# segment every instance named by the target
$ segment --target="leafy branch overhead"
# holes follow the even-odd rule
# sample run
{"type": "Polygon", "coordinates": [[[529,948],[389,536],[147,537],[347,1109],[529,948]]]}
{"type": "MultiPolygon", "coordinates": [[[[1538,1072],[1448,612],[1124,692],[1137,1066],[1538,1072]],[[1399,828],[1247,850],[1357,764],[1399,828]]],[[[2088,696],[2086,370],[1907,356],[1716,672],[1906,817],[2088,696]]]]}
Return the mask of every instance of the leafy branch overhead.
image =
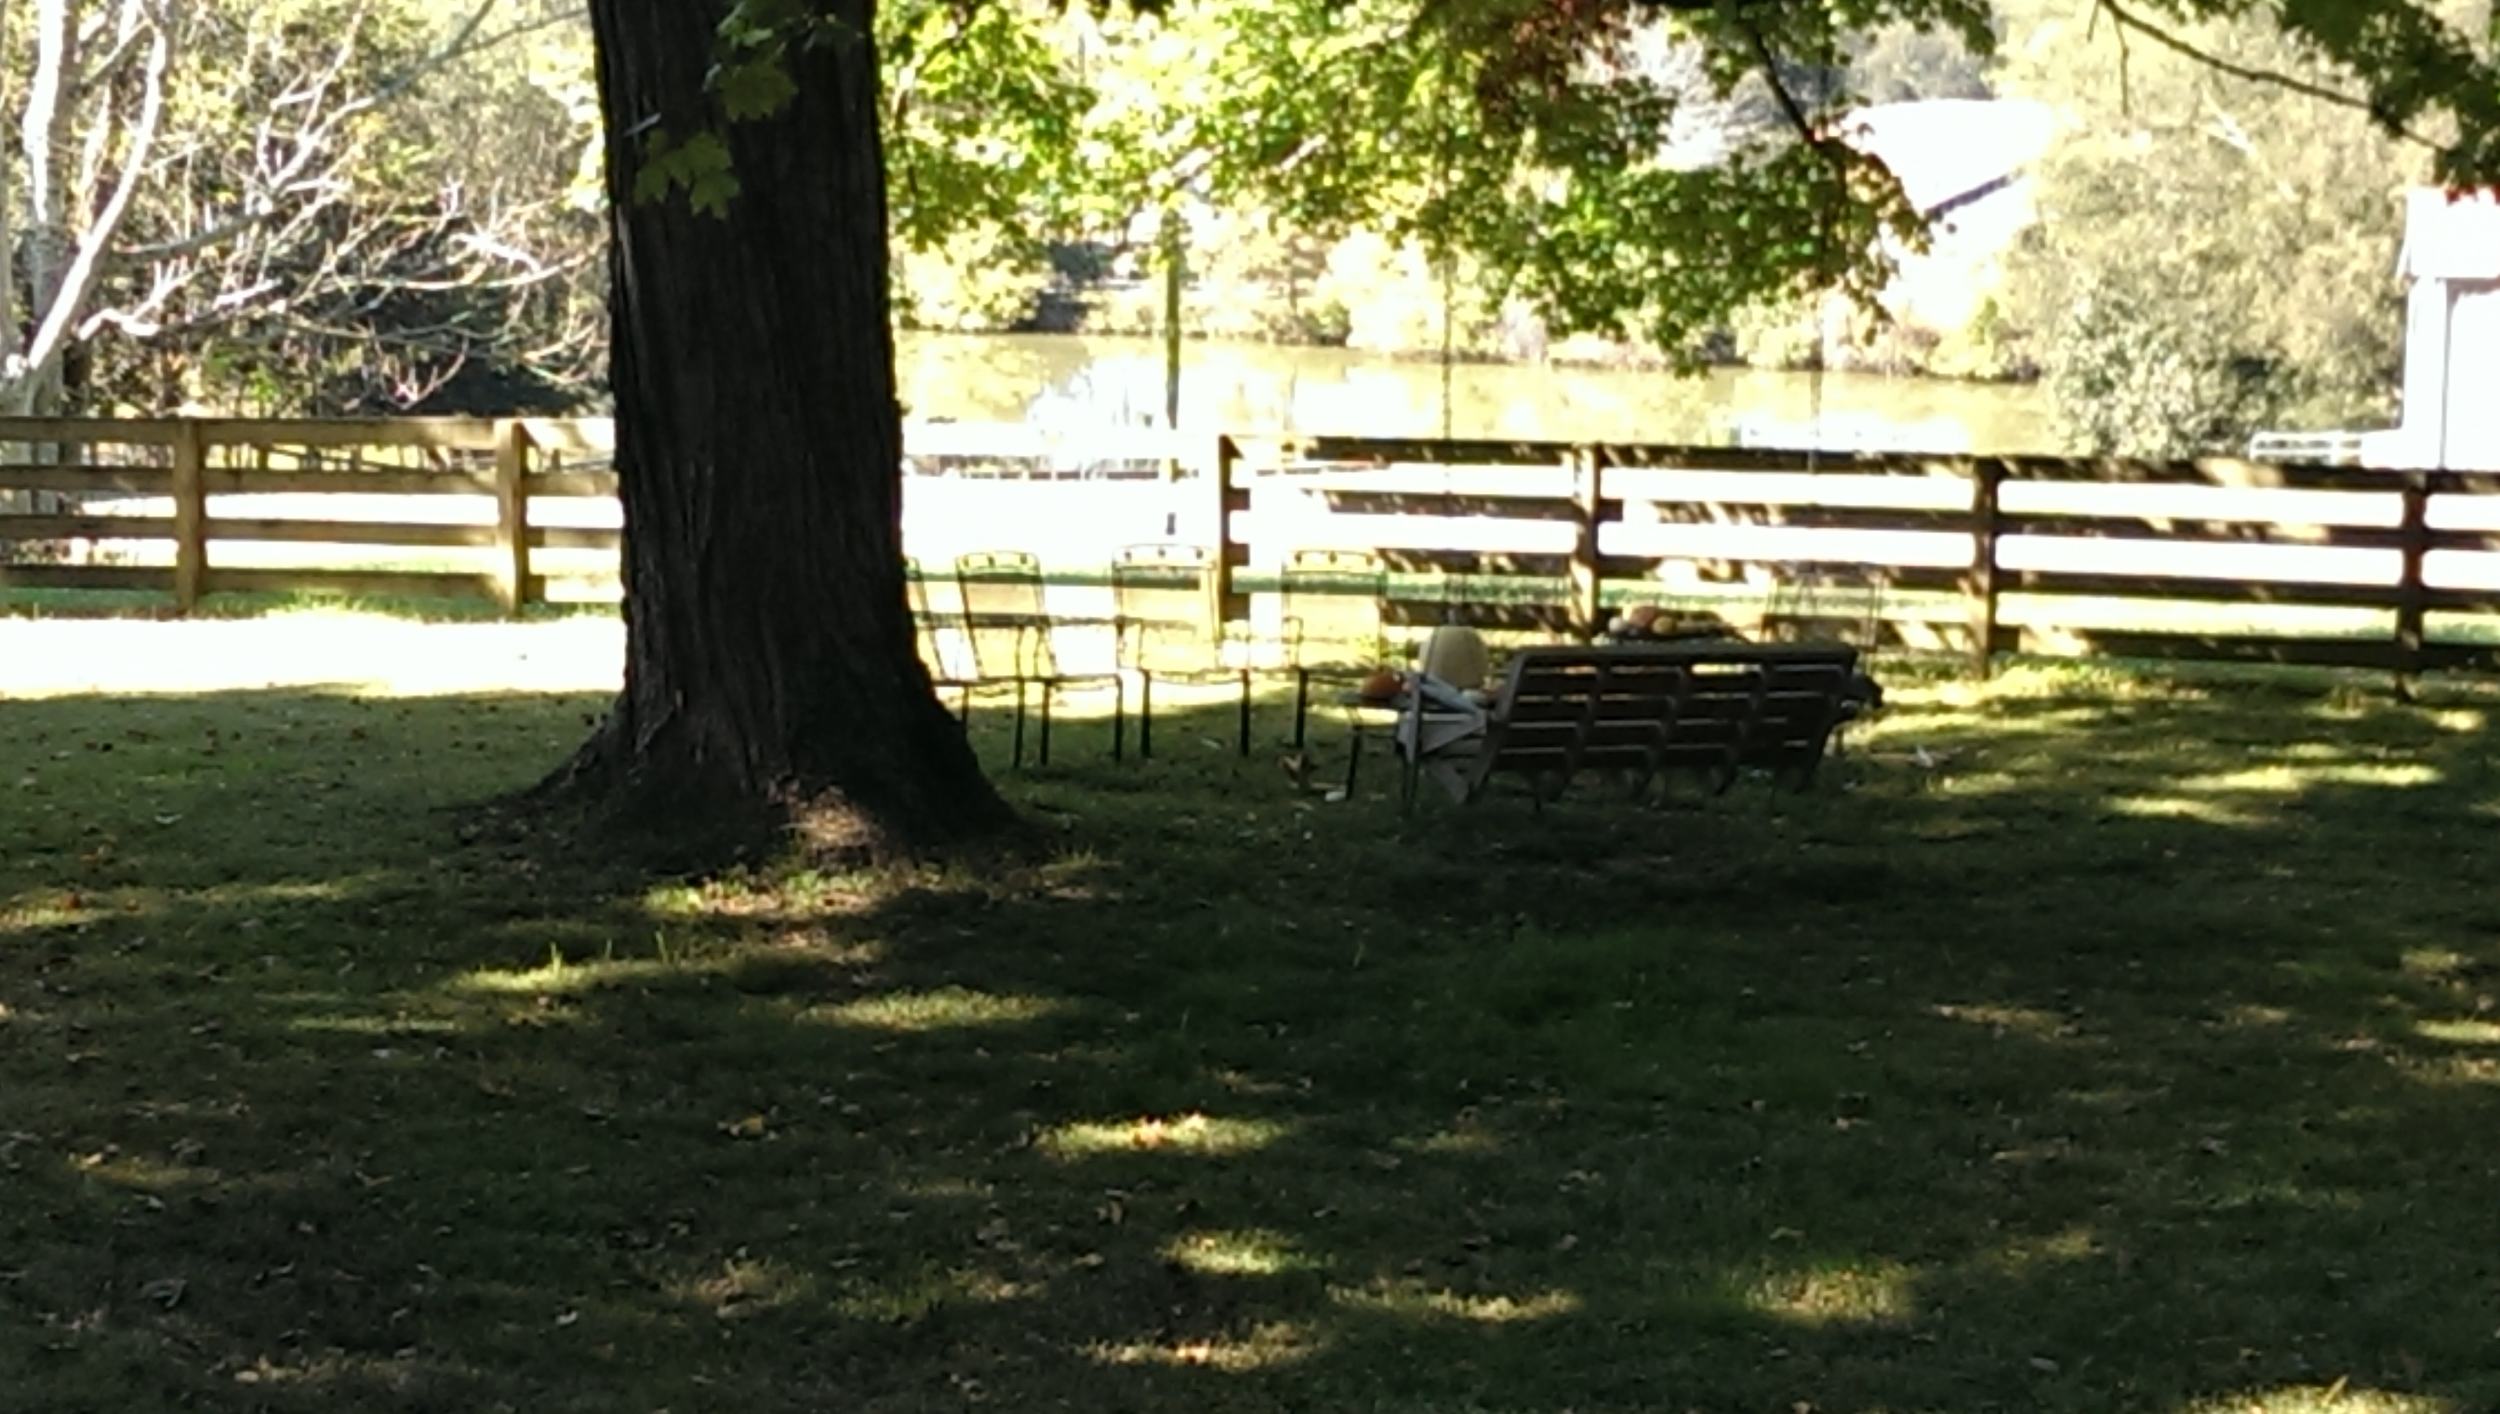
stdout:
{"type": "MultiPolygon", "coordinates": [[[[1890,253],[1919,247],[1924,224],[1889,171],[1852,145],[1844,50],[1854,37],[1886,25],[1948,36],[1976,56],[1994,53],[2001,18],[1990,0],[1280,0],[1094,7],[1051,0],[891,0],[878,13],[895,236],[924,249],[975,226],[1031,241],[1079,227],[1120,231],[1137,215],[1189,202],[1260,211],[1314,235],[1375,228],[1472,265],[1487,296],[1526,299],[1560,332],[1595,331],[1683,349],[1735,309],[1827,289],[1869,300],[1888,278],[1890,253]],[[1774,121],[1739,130],[1696,120],[1729,102],[1753,102],[1774,121]],[[1128,53],[1152,54],[1151,73],[1120,68],[1128,53]]],[[[2293,38],[2354,76],[2355,102],[2388,128],[2441,134],[2439,172],[2452,181],[2484,180],[2500,165],[2500,81],[2471,44],[2424,1],[2089,0],[2091,20],[2116,40],[2183,44],[2169,25],[2272,8],[2293,38]]],[[[854,41],[809,0],[736,0],[719,24],[706,115],[685,134],[654,125],[634,189],[645,200],[680,194],[698,210],[723,216],[739,190],[728,125],[780,114],[797,94],[791,58],[807,46],[854,41]]]]}

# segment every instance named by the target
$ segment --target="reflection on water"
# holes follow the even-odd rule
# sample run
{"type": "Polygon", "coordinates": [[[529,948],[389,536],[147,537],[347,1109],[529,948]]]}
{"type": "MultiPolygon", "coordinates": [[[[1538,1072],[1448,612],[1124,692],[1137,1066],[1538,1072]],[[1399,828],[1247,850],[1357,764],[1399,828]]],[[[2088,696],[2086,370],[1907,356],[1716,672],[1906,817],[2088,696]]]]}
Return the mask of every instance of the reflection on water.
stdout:
{"type": "MultiPolygon", "coordinates": [[[[1463,365],[1451,370],[1450,434],[1570,440],[1729,443],[1744,429],[1756,443],[1837,447],[1862,442],[1936,451],[2058,451],[2044,393],[2035,387],[1827,373],[1818,398],[1812,375],[1730,369],[1684,378],[1667,372],[1548,366],[1463,365]]],[[[902,393],[914,419],[1139,425],[1158,422],[1163,404],[1162,350],[1155,339],[1024,335],[904,335],[897,351],[902,393]]],[[[1330,348],[1193,343],[1184,348],[1182,425],[1203,430],[1433,436],[1443,431],[1442,369],[1435,363],[1395,360],[1330,348]]]]}

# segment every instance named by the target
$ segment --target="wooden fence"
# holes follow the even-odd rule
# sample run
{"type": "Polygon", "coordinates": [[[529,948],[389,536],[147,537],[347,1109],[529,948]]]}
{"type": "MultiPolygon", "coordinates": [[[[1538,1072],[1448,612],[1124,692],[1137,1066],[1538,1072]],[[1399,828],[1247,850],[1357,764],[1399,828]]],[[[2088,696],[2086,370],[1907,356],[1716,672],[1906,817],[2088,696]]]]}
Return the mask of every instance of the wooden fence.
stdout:
{"type": "MultiPolygon", "coordinates": [[[[1375,551],[1393,570],[1392,616],[1415,624],[1447,618],[1589,635],[1628,602],[1754,602],[1803,632],[1850,630],[1986,661],[2002,651],[2275,660],[2412,671],[2451,666],[2500,667],[2500,473],[2387,471],[2227,460],[2188,463],[1850,454],[1664,446],[1327,438],[1261,445],[1225,437],[1197,443],[1182,536],[1219,544],[1210,608],[1228,623],[1252,619],[1249,590],[1300,549],[1375,551]]],[[[0,420],[0,512],[28,493],[63,503],[0,513],[0,586],[166,590],[186,610],[210,592],[308,590],[372,596],[478,595],[503,605],[614,599],[618,584],[611,427],[604,419],[162,420],[0,420]],[[71,563],[80,544],[112,547],[103,562],[71,563]]],[[[992,431],[916,429],[913,456],[1015,458],[1018,444],[992,431]]],[[[1164,433],[1111,447],[1123,474],[1187,449],[1164,433]]],[[[1093,467],[1100,458],[1037,433],[1037,463],[1093,467]]]]}
{"type": "Polygon", "coordinates": [[[487,596],[513,612],[529,602],[613,598],[619,533],[613,526],[546,524],[531,514],[537,504],[613,497],[612,433],[604,420],[446,418],[374,420],[0,419],[0,491],[62,504],[0,515],[0,547],[19,546],[15,562],[0,563],[0,585],[35,588],[168,590],[184,612],[210,592],[315,591],[362,596],[487,596]],[[279,514],[221,514],[218,497],[282,497],[279,514]],[[112,544],[120,562],[72,563],[64,551],[83,542],[112,544]],[[544,551],[590,557],[588,565],[563,574],[544,571],[534,559],[544,551]],[[217,563],[210,546],[262,549],[239,564],[217,563]]]}
{"type": "Polygon", "coordinates": [[[2220,460],[2174,463],[2099,459],[1943,457],[1621,445],[1318,438],[1282,445],[1262,468],[1229,451],[1207,488],[1225,547],[1215,592],[1229,618],[1247,613],[1243,576],[1276,571],[1296,548],[1371,549],[1409,594],[1392,612],[1411,623],[1439,618],[1591,635],[1627,602],[1768,601],[1803,632],[1852,630],[1895,642],[1964,652],[1982,672],[1996,652],[2211,658],[2375,667],[2406,674],[2437,667],[2500,665],[2500,473],[2393,471],[2220,460]]]}
{"type": "MultiPolygon", "coordinates": [[[[485,597],[514,612],[533,602],[611,602],[620,596],[612,423],[606,419],[441,419],[346,420],[0,419],[0,587],[169,591],[181,611],[218,592],[325,592],[364,597],[485,597]]],[[[1154,482],[1205,461],[1206,441],[1143,428],[1065,430],[997,424],[915,423],[906,438],[907,463],[952,488],[1002,476],[1024,483],[991,491],[1001,501],[1094,497],[1092,520],[1102,523],[1101,487],[1128,504],[1157,501],[1154,482]],[[1095,492],[1041,483],[1097,482],[1095,492]]],[[[937,497],[941,514],[963,499],[937,497]]]]}

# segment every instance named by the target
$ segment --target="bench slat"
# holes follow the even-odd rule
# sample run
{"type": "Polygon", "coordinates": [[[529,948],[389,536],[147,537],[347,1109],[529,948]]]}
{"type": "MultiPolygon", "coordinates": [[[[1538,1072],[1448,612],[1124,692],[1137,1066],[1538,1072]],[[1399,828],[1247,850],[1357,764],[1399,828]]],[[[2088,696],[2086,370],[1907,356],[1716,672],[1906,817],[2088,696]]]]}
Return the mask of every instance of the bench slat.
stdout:
{"type": "Polygon", "coordinates": [[[1744,767],[1793,770],[1803,784],[1819,762],[1855,672],[1856,652],[1849,647],[1680,642],[1591,648],[1548,647],[1525,650],[1510,665],[1464,787],[1471,798],[1493,774],[1522,774],[1540,782],[1539,800],[1584,769],[1637,773],[1636,789],[1644,792],[1658,771],[1716,770],[1724,790],[1744,767]]]}

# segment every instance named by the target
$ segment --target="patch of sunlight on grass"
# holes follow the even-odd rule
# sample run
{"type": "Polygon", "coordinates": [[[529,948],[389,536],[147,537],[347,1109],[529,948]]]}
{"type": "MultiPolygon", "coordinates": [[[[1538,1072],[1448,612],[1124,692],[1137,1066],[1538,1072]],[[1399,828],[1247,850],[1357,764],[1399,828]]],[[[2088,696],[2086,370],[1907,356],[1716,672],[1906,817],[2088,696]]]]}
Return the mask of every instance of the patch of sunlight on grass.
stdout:
{"type": "Polygon", "coordinates": [[[1012,1281],[986,1274],[927,1269],[913,1276],[864,1290],[852,1290],[828,1303],[836,1314],[852,1320],[885,1323],[900,1323],[916,1320],[948,1304],[993,1305],[1025,1295],[1025,1289],[1012,1281]]]}
{"type": "Polygon", "coordinates": [[[2437,785],[2443,778],[2437,769],[2423,764],[2346,763],[2335,765],[2279,764],[2192,778],[2180,784],[2183,789],[2200,792],[2294,794],[2325,785],[2375,786],[2389,788],[2404,788],[2437,785]]]}
{"type": "Polygon", "coordinates": [[[2489,713],[2479,709],[2447,709],[2431,713],[2429,720],[2439,730],[2454,734],[2480,734],[2488,727],[2489,713]]]}
{"type": "Polygon", "coordinates": [[[2500,1059],[2487,1054],[2448,1054],[2428,1060],[2406,1060],[2398,1063],[2401,1073],[2425,1085],[2458,1087],[2469,1086],[2482,1087],[2500,1085],[2500,1059]]]}
{"type": "Polygon", "coordinates": [[[1066,1011],[1066,1004],[1058,999],[1018,994],[992,994],[953,986],[932,991],[885,993],[836,1005],[813,1007],[802,1014],[808,1019],[840,1025],[897,1032],[921,1032],[1001,1026],[1047,1018],[1066,1011]]]}
{"type": "Polygon", "coordinates": [[[2013,1034],[2040,1041],[2066,1041],[2074,1038],[2074,1030],[2063,1017],[2043,1009],[1999,1004],[1941,1004],[1930,1008],[1933,1014],[1946,1019],[1986,1027],[1998,1035],[2013,1034]]]}
{"type": "Polygon", "coordinates": [[[2500,1045],[2500,1022],[2477,1019],[2457,1019],[2453,1020],[2428,1020],[2415,1023],[2414,1029],[2417,1034],[2428,1040],[2461,1045],[2500,1045]]]}
{"type": "Polygon", "coordinates": [[[1134,1342],[1097,1344],[1086,1349],[1089,1357],[1103,1364],[1123,1366],[1158,1366],[1178,1368],[1204,1368],[1230,1373],[1244,1373],[1287,1365],[1309,1358],[1319,1347],[1319,1341],[1302,1326],[1284,1322],[1267,1322],[1254,1327],[1238,1337],[1197,1339],[1167,1343],[1134,1342]]]}
{"type": "Polygon", "coordinates": [[[448,1379],[450,1367],[426,1362],[405,1351],[393,1356],[355,1355],[331,1351],[315,1355],[293,1356],[280,1363],[263,1354],[252,1363],[232,1370],[229,1377],[235,1385],[247,1387],[283,1387],[407,1389],[428,1379],[430,1372],[440,1372],[448,1379]]]}
{"type": "Polygon", "coordinates": [[[1548,1320],[1578,1312],[1584,1304],[1577,1294],[1556,1287],[1522,1294],[1470,1295],[1405,1281],[1394,1283],[1377,1282],[1364,1288],[1331,1288],[1330,1297],[1340,1306],[1412,1319],[1457,1320],[1481,1324],[1517,1324],[1548,1320]]]}
{"type": "Polygon", "coordinates": [[[183,1187],[211,1182],[218,1176],[213,1171],[178,1162],[170,1162],[108,1150],[70,1157],[67,1161],[69,1167],[80,1174],[122,1187],[161,1193],[183,1187]]]}
{"type": "Polygon", "coordinates": [[[2220,1024],[2227,1029],[2240,1030],[2257,1030],[2274,1028],[2290,1023],[2293,1015],[2288,1009],[2276,1006],[2253,1004],[2238,1004],[2224,1009],[2219,1018],[2220,1024]]]}
{"type": "Polygon", "coordinates": [[[2214,801],[2164,796],[2137,796],[2115,796],[2107,802],[2109,809],[2118,814],[2142,819],[2182,819],[2210,825],[2235,828],[2252,828],[2264,823],[2260,818],[2244,810],[2214,801]]]}
{"type": "Polygon", "coordinates": [[[96,693],[243,691],[285,686],[315,686],[383,697],[428,697],[477,691],[615,691],[623,664],[621,619],[582,617],[535,623],[427,623],[333,607],[312,607],[265,617],[164,623],[138,620],[19,620],[0,626],[10,648],[0,651],[8,695],[21,698],[96,693]]]}
{"type": "Polygon", "coordinates": [[[2255,1394],[2237,1394],[2197,1403],[2183,1414],[2453,1414],[2460,1407],[2450,1400],[2428,1396],[2399,1394],[2351,1388],[2341,1379],[2324,1386],[2289,1386],[2255,1394]]]}
{"type": "Polygon", "coordinates": [[[2430,980],[2442,980],[2456,976],[2471,966],[2471,960],[2463,954],[2449,949],[2415,948],[2405,951],[2400,961],[2401,970],[2410,976],[2430,980]]]}
{"type": "Polygon", "coordinates": [[[2018,1239],[2008,1243],[1981,1259],[1982,1266],[2005,1277],[2026,1278],[2038,1275],[2046,1268],[2071,1265],[2093,1259],[2102,1251],[2097,1236],[2090,1228],[2069,1227],[2044,1236],[2018,1239]]]}
{"type": "Polygon", "coordinates": [[[1487,1155],[1498,1151],[1502,1147],[1499,1139],[1487,1130],[1472,1126],[1461,1126],[1435,1132],[1413,1142],[1410,1147],[1417,1152],[1445,1156],[1468,1155],[1487,1155]]]}
{"type": "Polygon", "coordinates": [[[845,914],[858,912],[895,887],[895,876],[862,871],[838,872],[796,871],[785,875],[757,876],[735,873],[692,883],[671,883],[646,890],[642,901],[645,910],[656,917],[681,920],[730,917],[769,917],[796,914],[845,914]]]}
{"type": "Polygon", "coordinates": [[[1906,1319],[1915,1309],[1910,1296],[1912,1273],[1896,1263],[1871,1266],[1823,1267],[1764,1276],[1743,1293],[1744,1302],[1754,1311],[1793,1323],[1816,1326],[1879,1323],[1906,1319]]]}
{"type": "Polygon", "coordinates": [[[670,1284],[670,1294],[685,1302],[707,1308],[720,1319],[738,1319],[798,1303],[815,1293],[817,1283],[811,1275],[771,1260],[742,1255],[725,1260],[716,1270],[670,1284]]]}
{"type": "Polygon", "coordinates": [[[645,958],[570,961],[557,956],[544,966],[526,969],[480,969],[461,976],[452,986],[457,991],[506,995],[574,994],[678,975],[691,970],[718,970],[721,964],[717,959],[704,960],[645,958]]]}
{"type": "Polygon", "coordinates": [[[1132,1151],[1165,1151],[1188,1154],[1223,1155],[1253,1151],[1270,1145],[1285,1133],[1285,1127],[1269,1121],[1219,1118],[1192,1112],[1172,1117],[1145,1116],[1127,1120],[1080,1122],[1060,1126],[1044,1136],[1041,1147],[1050,1154],[1065,1159],[1132,1151]]]}
{"type": "Polygon", "coordinates": [[[102,916],[93,899],[78,891],[53,888],[14,899],[0,909],[0,933],[66,929],[93,921],[102,916]]]}
{"type": "Polygon", "coordinates": [[[1200,1273],[1219,1275],[1275,1275],[1291,1271],[1314,1270],[1321,1264],[1281,1234],[1261,1229],[1195,1230],[1175,1238],[1162,1249],[1166,1259],[1200,1273]]]}
{"type": "Polygon", "coordinates": [[[1963,770],[1935,777],[1930,788],[1936,795],[1959,797],[1984,797],[2010,793],[2023,784],[2013,773],[2002,771],[1983,771],[1963,770]]]}
{"type": "Polygon", "coordinates": [[[2210,694],[2198,684],[2155,676],[2137,676],[2094,665],[2035,662],[2005,666],[1984,682],[1956,682],[1941,688],[1939,699],[1955,705],[2068,696],[2087,692],[2096,698],[2125,701],[2148,700],[2191,702],[2204,700],[2210,694]]]}

